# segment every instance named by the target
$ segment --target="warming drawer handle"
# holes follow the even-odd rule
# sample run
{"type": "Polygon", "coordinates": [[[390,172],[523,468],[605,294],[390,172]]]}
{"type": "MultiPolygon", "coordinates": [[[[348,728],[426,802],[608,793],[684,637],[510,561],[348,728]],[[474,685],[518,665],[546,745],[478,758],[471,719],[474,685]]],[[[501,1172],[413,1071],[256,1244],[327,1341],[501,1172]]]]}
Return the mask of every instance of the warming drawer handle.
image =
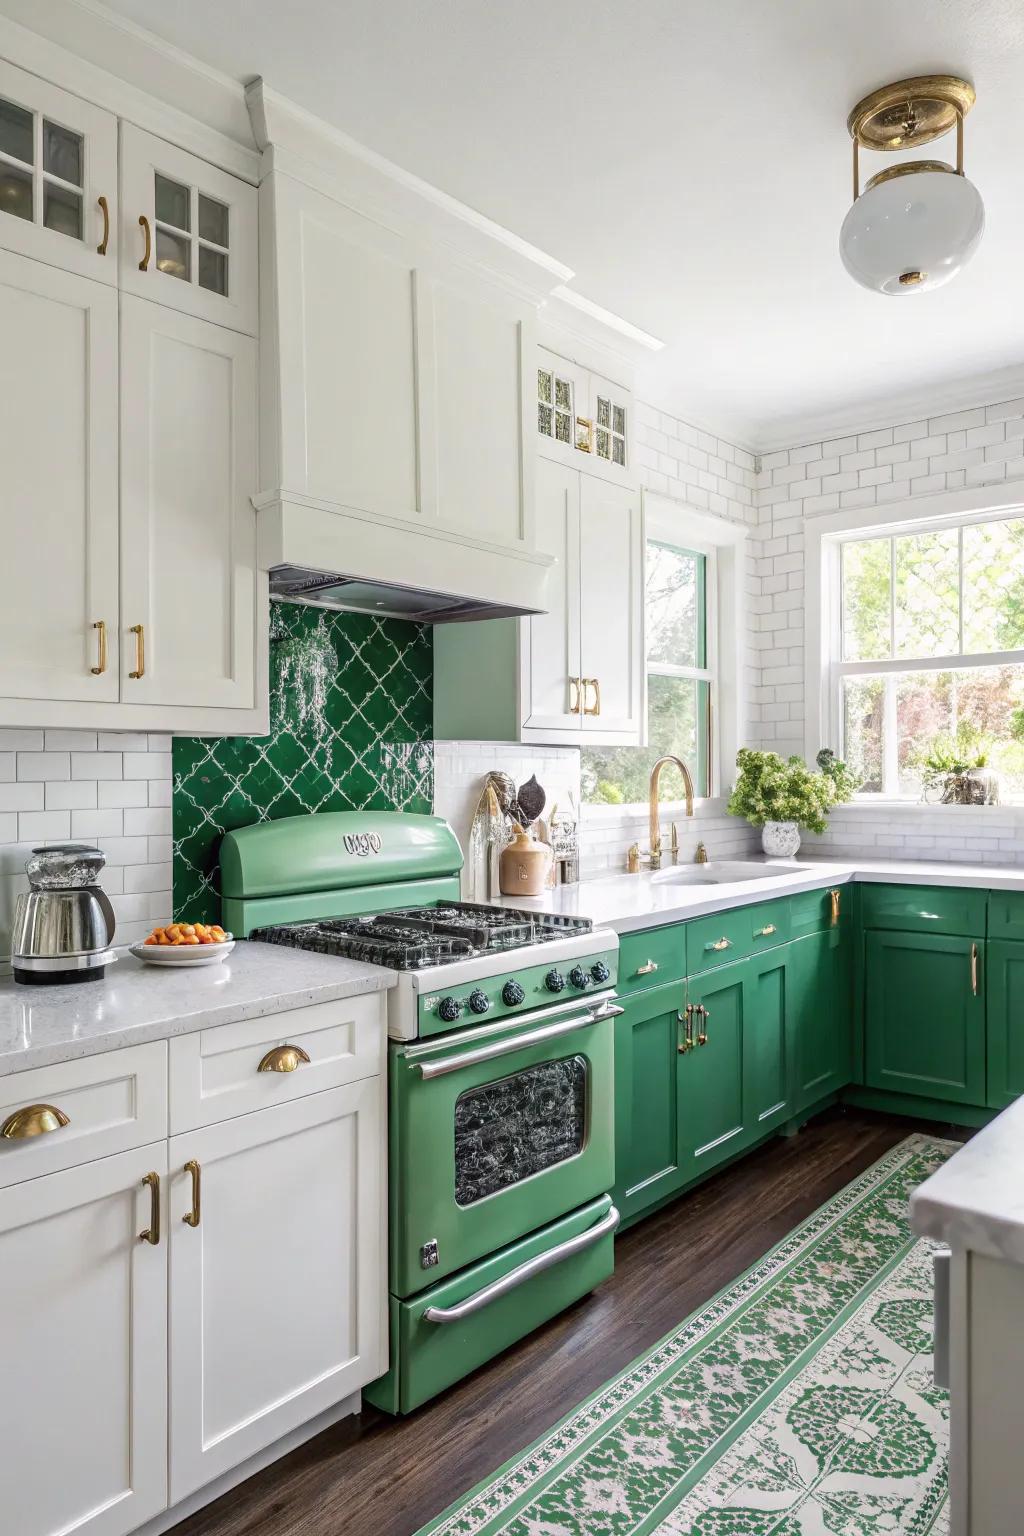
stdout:
{"type": "Polygon", "coordinates": [[[608,1001],[598,1009],[545,1027],[528,1031],[433,1062],[425,1061],[416,1063],[424,1081],[455,1072],[473,1065],[514,1053],[525,1047],[551,1040],[580,1028],[589,1026],[624,1013],[623,1008],[608,1001]]]}
{"type": "Polygon", "coordinates": [[[602,1219],[590,1228],[524,1263],[463,1301],[451,1307],[428,1307],[423,1315],[427,1321],[438,1323],[459,1322],[473,1315],[523,1284],[529,1279],[568,1258],[591,1247],[618,1227],[620,1219],[619,1212],[613,1205],[602,1219]]]}

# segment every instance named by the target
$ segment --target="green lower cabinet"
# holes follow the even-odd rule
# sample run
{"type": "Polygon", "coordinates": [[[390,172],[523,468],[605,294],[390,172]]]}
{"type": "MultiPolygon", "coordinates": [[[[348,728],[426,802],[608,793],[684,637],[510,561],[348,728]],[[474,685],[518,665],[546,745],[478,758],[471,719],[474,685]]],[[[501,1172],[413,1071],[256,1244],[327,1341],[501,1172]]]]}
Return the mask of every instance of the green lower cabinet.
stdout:
{"type": "Polygon", "coordinates": [[[985,945],[982,939],[910,932],[870,931],[865,935],[865,1081],[868,1087],[969,1105],[986,1105],[986,1034],[984,977],[985,945]]]}
{"type": "Polygon", "coordinates": [[[989,940],[986,950],[987,988],[987,1101],[990,1108],[1003,1109],[1024,1093],[1024,942],[989,940]]]}
{"type": "Polygon", "coordinates": [[[683,1181],[679,1152],[678,1088],[681,1030],[679,1015],[685,1001],[685,983],[677,982],[648,989],[623,1001],[624,1011],[616,1021],[615,1050],[615,1157],[616,1179],[613,1198],[624,1222],[673,1193],[683,1181]]]}
{"type": "Polygon", "coordinates": [[[790,993],[790,944],[749,960],[744,984],[745,988],[743,1034],[745,1119],[748,1139],[755,1140],[789,1120],[792,1116],[795,1054],[795,1020],[790,993]]]}
{"type": "Polygon", "coordinates": [[[688,1002],[692,1009],[690,1024],[691,1048],[680,1056],[679,1083],[680,1158],[687,1182],[737,1153],[748,1141],[748,1073],[744,1072],[747,1014],[747,984],[751,961],[742,960],[690,980],[688,1002]]]}
{"type": "Polygon", "coordinates": [[[794,1061],[793,1108],[796,1115],[846,1086],[852,1079],[853,983],[852,947],[849,929],[836,927],[799,939],[788,947],[788,994],[793,1029],[794,1061]]]}

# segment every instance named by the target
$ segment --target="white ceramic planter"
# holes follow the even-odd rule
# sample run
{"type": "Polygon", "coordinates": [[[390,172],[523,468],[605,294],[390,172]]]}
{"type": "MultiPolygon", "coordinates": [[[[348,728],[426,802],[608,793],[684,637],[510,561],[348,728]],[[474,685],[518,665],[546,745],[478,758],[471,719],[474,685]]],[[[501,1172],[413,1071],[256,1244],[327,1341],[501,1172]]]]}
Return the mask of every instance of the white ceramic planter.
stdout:
{"type": "Polygon", "coordinates": [[[800,830],[797,822],[787,821],[767,821],[762,828],[762,849],[768,858],[793,858],[801,845],[800,830]]]}

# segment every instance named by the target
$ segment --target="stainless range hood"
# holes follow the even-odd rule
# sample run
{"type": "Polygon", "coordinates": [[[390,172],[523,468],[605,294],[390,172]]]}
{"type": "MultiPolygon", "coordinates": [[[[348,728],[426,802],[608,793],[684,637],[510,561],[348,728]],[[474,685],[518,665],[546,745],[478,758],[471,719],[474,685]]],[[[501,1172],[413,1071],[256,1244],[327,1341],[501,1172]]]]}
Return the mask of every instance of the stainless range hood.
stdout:
{"type": "Polygon", "coordinates": [[[456,622],[515,616],[537,610],[505,606],[448,593],[430,592],[382,582],[342,576],[292,565],[271,568],[269,575],[271,597],[302,602],[318,606],[432,623],[456,622]]]}

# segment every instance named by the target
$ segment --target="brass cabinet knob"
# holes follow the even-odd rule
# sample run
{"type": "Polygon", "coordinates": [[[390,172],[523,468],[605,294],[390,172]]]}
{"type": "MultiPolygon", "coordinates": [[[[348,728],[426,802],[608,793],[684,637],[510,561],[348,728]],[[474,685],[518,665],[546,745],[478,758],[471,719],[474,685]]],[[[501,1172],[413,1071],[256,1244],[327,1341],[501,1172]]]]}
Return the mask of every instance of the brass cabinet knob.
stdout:
{"type": "Polygon", "coordinates": [[[45,1104],[34,1104],[15,1111],[6,1118],[0,1128],[0,1136],[8,1140],[21,1140],[51,1133],[65,1127],[70,1123],[68,1115],[56,1106],[45,1104]]]}
{"type": "Polygon", "coordinates": [[[310,1057],[302,1048],[294,1045],[284,1045],[272,1049],[265,1054],[258,1066],[258,1072],[268,1072],[289,1073],[294,1071],[303,1063],[310,1064],[310,1057]]]}

